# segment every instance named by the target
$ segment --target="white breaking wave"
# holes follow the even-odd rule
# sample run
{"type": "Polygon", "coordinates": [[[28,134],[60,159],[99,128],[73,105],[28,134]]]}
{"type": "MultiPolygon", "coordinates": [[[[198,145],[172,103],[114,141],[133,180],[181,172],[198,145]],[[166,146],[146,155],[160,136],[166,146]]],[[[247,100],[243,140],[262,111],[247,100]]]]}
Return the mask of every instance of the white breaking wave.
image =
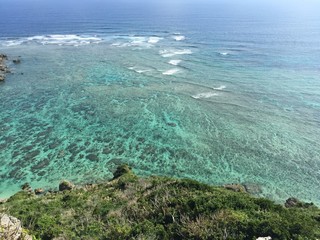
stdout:
{"type": "Polygon", "coordinates": [[[35,36],[24,38],[13,40],[4,41],[3,44],[5,46],[14,46],[23,44],[27,44],[34,43],[44,45],[49,45],[70,46],[79,46],[86,45],[94,43],[100,43],[103,39],[96,36],[78,35],[38,35],[40,36],[35,36]]]}
{"type": "Polygon", "coordinates": [[[173,36],[172,38],[177,41],[181,41],[185,40],[185,36],[181,35],[177,35],[179,36],[173,36]]]}
{"type": "Polygon", "coordinates": [[[181,60],[170,60],[168,63],[175,66],[179,65],[180,62],[181,64],[181,60]]]}
{"type": "Polygon", "coordinates": [[[2,45],[7,46],[7,47],[20,45],[25,41],[21,40],[10,40],[3,42],[2,45]]]}
{"type": "Polygon", "coordinates": [[[46,45],[58,45],[62,46],[64,45],[73,46],[77,46],[86,45],[94,43],[100,43],[103,39],[96,36],[91,36],[71,35],[48,35],[44,36],[37,36],[29,37],[27,38],[27,42],[35,42],[39,44],[46,45]]]}
{"type": "Polygon", "coordinates": [[[129,67],[128,69],[135,71],[137,73],[143,73],[151,71],[150,69],[145,69],[137,67],[133,66],[135,67],[129,67]]]}
{"type": "Polygon", "coordinates": [[[221,87],[213,88],[215,90],[222,90],[226,88],[226,86],[224,85],[219,86],[221,87]]]}
{"type": "Polygon", "coordinates": [[[151,36],[153,37],[135,36],[117,36],[119,37],[115,37],[115,38],[117,41],[111,44],[111,46],[122,47],[135,47],[150,48],[152,47],[161,40],[164,38],[159,37],[151,36]]]}
{"type": "Polygon", "coordinates": [[[121,47],[122,45],[122,43],[120,42],[114,42],[116,43],[112,43],[111,46],[121,47]]]}
{"type": "Polygon", "coordinates": [[[178,49],[171,49],[169,50],[163,50],[159,51],[159,54],[163,57],[172,57],[176,55],[179,55],[192,54],[192,51],[188,49],[176,50],[178,49]]]}
{"type": "Polygon", "coordinates": [[[152,47],[161,40],[164,38],[153,36],[148,37],[142,36],[114,36],[110,37],[110,36],[101,37],[94,35],[90,35],[60,34],[53,34],[51,35],[40,35],[15,39],[5,40],[0,41],[0,45],[5,46],[15,46],[25,44],[55,45],[62,46],[80,46],[99,43],[107,41],[112,40],[111,46],[120,47],[139,47],[148,48],[152,47]]]}
{"type": "Polygon", "coordinates": [[[130,41],[129,46],[150,46],[147,43],[147,38],[145,37],[131,37],[128,39],[131,39],[131,43],[130,41]]]}
{"type": "Polygon", "coordinates": [[[194,95],[190,96],[195,99],[209,98],[214,96],[218,96],[220,94],[212,92],[211,92],[207,92],[205,93],[201,93],[194,95]]]}
{"type": "Polygon", "coordinates": [[[148,43],[155,44],[159,42],[159,41],[163,39],[164,38],[156,37],[149,37],[148,42],[148,43]]]}
{"type": "Polygon", "coordinates": [[[177,68],[173,68],[175,69],[171,69],[166,71],[161,74],[165,75],[173,75],[179,72],[180,70],[177,68]]]}
{"type": "Polygon", "coordinates": [[[227,52],[219,52],[220,55],[225,56],[229,55],[229,53],[227,52]]]}

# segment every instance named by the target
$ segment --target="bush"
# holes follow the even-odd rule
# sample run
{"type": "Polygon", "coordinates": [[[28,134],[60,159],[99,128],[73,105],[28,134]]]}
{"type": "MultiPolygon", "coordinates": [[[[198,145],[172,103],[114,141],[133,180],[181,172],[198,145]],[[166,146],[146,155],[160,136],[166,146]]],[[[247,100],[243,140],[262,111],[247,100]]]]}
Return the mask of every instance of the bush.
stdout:
{"type": "Polygon", "coordinates": [[[32,234],[41,239],[50,239],[61,236],[67,239],[238,239],[255,239],[261,236],[270,236],[274,239],[320,239],[320,211],[316,206],[299,202],[292,207],[286,208],[267,199],[253,197],[245,193],[229,191],[223,188],[210,186],[191,180],[180,180],[163,177],[152,177],[142,180],[132,173],[128,167],[120,166],[114,180],[88,189],[75,189],[67,191],[36,196],[22,191],[12,196],[7,202],[2,204],[0,212],[8,213],[20,219],[24,227],[32,234]]]}

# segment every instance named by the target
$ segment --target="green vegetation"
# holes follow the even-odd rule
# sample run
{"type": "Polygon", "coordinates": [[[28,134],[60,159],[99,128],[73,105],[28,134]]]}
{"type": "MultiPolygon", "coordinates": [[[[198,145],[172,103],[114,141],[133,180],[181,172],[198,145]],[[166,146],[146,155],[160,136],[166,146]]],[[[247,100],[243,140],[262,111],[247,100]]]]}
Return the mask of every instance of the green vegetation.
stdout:
{"type": "Polygon", "coordinates": [[[320,238],[320,210],[311,204],[299,204],[295,207],[286,208],[267,199],[255,198],[246,193],[236,192],[219,187],[210,186],[190,180],[182,180],[160,177],[140,178],[133,174],[126,165],[118,168],[115,177],[112,181],[97,185],[90,185],[76,189],[45,194],[40,197],[22,190],[0,206],[0,212],[4,212],[20,219],[27,230],[39,239],[51,239],[55,237],[60,237],[59,239],[219,239],[255,239],[262,236],[270,236],[274,239],[315,239],[320,238]]]}

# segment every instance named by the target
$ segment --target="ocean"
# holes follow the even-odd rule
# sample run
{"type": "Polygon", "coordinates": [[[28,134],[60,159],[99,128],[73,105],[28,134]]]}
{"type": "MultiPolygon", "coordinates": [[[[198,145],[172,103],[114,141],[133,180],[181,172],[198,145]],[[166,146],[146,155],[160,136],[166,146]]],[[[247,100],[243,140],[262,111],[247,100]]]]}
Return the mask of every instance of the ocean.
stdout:
{"type": "Polygon", "coordinates": [[[219,185],[230,183],[245,184],[255,195],[267,197],[281,203],[291,196],[320,205],[320,27],[319,3],[309,1],[298,3],[294,2],[212,1],[82,1],[0,0],[0,52],[8,55],[11,72],[0,86],[0,198],[8,197],[17,191],[23,183],[29,182],[32,187],[55,188],[63,178],[78,184],[103,181],[112,178],[112,173],[119,164],[128,164],[141,176],[159,175],[194,179],[205,183],[219,185]],[[20,56],[21,64],[11,63],[20,56]]]}

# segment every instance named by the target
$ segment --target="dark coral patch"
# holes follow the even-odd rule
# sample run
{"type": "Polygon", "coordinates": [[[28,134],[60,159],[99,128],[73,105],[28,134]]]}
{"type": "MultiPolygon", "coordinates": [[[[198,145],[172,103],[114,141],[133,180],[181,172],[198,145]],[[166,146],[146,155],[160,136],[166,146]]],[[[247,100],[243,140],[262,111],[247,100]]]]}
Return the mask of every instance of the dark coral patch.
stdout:
{"type": "Polygon", "coordinates": [[[36,171],[44,168],[50,164],[50,160],[48,159],[43,159],[43,160],[32,166],[31,169],[32,171],[36,171]]]}
{"type": "Polygon", "coordinates": [[[95,154],[89,154],[85,157],[89,160],[95,162],[99,161],[99,159],[97,155],[95,154]]]}

